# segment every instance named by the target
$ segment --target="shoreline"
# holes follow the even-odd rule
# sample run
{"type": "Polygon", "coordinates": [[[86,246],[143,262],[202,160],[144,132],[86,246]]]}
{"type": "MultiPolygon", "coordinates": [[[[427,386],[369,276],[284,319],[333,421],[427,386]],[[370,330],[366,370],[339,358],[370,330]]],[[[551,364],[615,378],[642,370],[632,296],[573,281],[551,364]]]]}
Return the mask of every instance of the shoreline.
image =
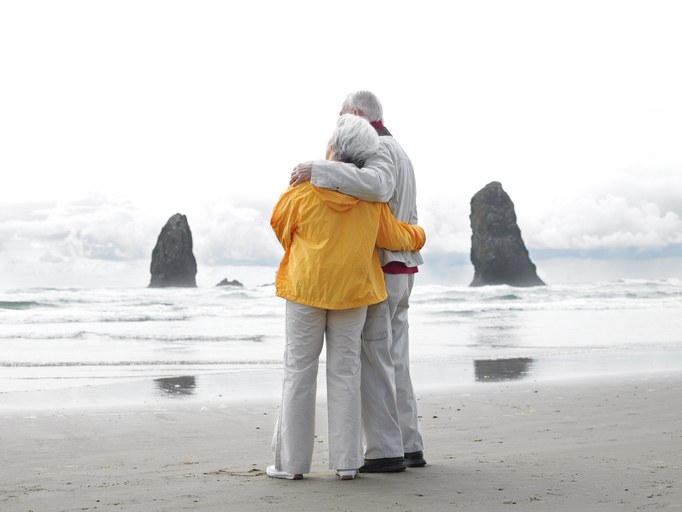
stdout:
{"type": "Polygon", "coordinates": [[[663,509],[680,510],[682,499],[682,422],[678,413],[682,392],[682,370],[649,374],[636,373],[555,381],[527,380],[450,385],[418,393],[427,467],[396,474],[362,474],[355,481],[341,482],[326,468],[326,415],[324,394],[318,396],[316,439],[312,473],[300,482],[272,480],[264,475],[265,466],[271,462],[270,443],[278,406],[277,397],[265,399],[169,400],[123,404],[97,403],[81,408],[44,409],[39,415],[20,409],[0,414],[0,463],[0,509],[8,512],[32,510],[82,510],[171,511],[189,509],[217,512],[232,506],[239,510],[391,510],[507,510],[512,509],[553,511],[663,509]]]}
{"type": "MultiPolygon", "coordinates": [[[[191,365],[159,368],[147,367],[83,367],[62,369],[55,367],[58,371],[75,372],[73,377],[39,377],[47,371],[44,367],[26,368],[4,368],[4,376],[0,381],[0,416],[17,411],[48,411],[52,409],[71,409],[100,407],[111,408],[144,405],[166,406],[170,400],[195,404],[201,403],[279,400],[282,372],[282,364],[238,364],[230,366],[199,366],[191,365]]],[[[412,380],[417,395],[466,386],[487,386],[493,383],[556,383],[625,376],[649,376],[682,371],[682,347],[629,348],[594,350],[522,357],[469,359],[417,360],[411,363],[412,380]]],[[[318,379],[318,399],[325,396],[324,362],[320,364],[318,379]]]]}

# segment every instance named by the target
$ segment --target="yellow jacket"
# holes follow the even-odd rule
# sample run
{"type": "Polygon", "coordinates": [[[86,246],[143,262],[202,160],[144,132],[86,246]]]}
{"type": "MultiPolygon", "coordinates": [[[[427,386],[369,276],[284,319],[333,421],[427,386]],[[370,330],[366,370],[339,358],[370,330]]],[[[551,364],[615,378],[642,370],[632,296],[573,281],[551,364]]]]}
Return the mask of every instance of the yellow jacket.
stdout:
{"type": "Polygon", "coordinates": [[[271,225],[285,252],[276,275],[276,295],[291,301],[325,309],[348,309],[377,303],[386,299],[386,293],[383,274],[375,247],[398,251],[419,250],[425,242],[425,234],[421,227],[398,222],[393,216],[387,204],[366,202],[350,196],[304,183],[294,188],[290,187],[279,199],[272,212],[271,225]]]}

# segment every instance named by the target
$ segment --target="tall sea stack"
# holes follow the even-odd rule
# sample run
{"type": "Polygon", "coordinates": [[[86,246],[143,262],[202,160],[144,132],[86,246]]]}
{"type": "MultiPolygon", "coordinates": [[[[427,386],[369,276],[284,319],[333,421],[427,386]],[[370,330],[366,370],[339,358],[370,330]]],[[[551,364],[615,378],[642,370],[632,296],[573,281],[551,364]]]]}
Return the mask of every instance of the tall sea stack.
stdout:
{"type": "Polygon", "coordinates": [[[513,203],[499,182],[491,182],[473,196],[471,203],[471,213],[470,218],[472,233],[471,261],[474,265],[475,273],[471,286],[498,285],[502,284],[523,287],[546,285],[537,275],[535,266],[530,259],[518,226],[513,203]]]}
{"type": "Polygon", "coordinates": [[[170,218],[162,229],[152,253],[152,259],[150,268],[151,276],[150,288],[169,287],[196,287],[197,264],[193,252],[193,244],[192,235],[185,215],[177,213],[170,218]]]}

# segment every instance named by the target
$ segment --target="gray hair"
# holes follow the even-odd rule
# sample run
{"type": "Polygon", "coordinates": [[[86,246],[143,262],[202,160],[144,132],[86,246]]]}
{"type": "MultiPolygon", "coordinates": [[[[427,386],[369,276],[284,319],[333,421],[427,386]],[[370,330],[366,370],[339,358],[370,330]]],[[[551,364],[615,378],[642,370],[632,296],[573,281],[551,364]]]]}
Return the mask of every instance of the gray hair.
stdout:
{"type": "Polygon", "coordinates": [[[378,121],[383,121],[383,111],[381,103],[374,93],[365,90],[361,90],[350,93],[346,98],[343,105],[351,109],[356,108],[362,112],[362,116],[371,122],[378,121]]]}
{"type": "Polygon", "coordinates": [[[367,120],[361,117],[350,114],[344,114],[338,118],[337,124],[330,141],[330,148],[333,153],[333,158],[338,161],[352,163],[359,167],[363,166],[365,161],[377,151],[379,143],[379,139],[375,129],[370,124],[367,120]]]}

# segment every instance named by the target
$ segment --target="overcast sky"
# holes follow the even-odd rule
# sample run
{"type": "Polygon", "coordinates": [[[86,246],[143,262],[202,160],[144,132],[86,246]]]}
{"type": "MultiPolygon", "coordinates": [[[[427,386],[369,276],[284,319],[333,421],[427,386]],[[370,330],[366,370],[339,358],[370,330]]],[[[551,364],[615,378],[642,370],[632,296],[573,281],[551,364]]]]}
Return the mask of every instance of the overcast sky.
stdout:
{"type": "Polygon", "coordinates": [[[275,265],[282,253],[268,227],[269,213],[296,162],[322,157],[344,96],[354,89],[373,89],[384,103],[385,122],[413,160],[417,176],[420,220],[429,236],[424,258],[434,266],[467,265],[470,244],[469,199],[488,182],[499,180],[514,202],[524,240],[540,269],[558,269],[564,258],[592,261],[618,260],[623,277],[638,277],[637,265],[653,277],[682,277],[682,10],[680,2],[579,1],[411,2],[392,1],[300,2],[7,1],[0,3],[0,247],[1,275],[5,285],[67,284],[78,276],[78,284],[105,283],[97,275],[125,273],[130,284],[148,281],[148,262],[160,228],[175,211],[187,214],[194,235],[195,252],[206,283],[239,265],[275,265]]]}

